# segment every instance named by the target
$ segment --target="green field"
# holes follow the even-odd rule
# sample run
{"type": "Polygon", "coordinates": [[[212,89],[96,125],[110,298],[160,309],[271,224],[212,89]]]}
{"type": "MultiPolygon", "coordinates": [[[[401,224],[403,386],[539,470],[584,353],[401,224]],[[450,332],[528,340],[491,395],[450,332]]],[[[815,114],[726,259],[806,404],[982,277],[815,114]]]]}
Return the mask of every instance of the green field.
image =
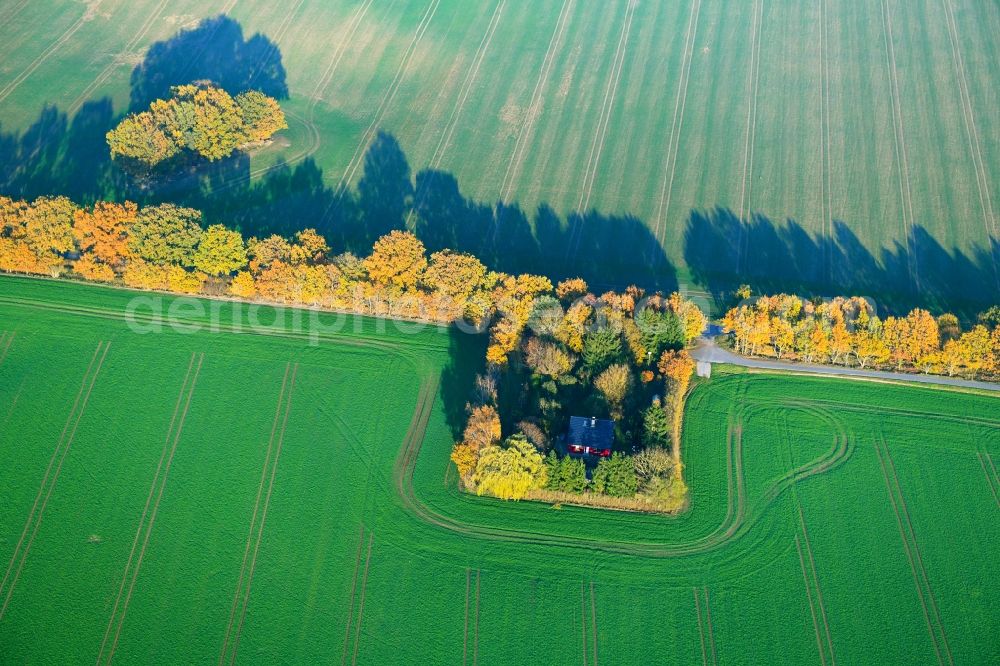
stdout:
{"type": "MultiPolygon", "coordinates": [[[[463,196],[480,203],[517,202],[526,215],[502,214],[499,247],[532,255],[527,266],[498,251],[498,261],[563,275],[584,271],[597,283],[633,280],[713,288],[733,280],[862,289],[884,298],[918,291],[923,300],[990,302],[1000,298],[997,262],[1000,257],[1000,113],[1000,5],[974,0],[750,0],[738,3],[704,0],[587,3],[580,0],[416,0],[265,3],[258,0],[144,2],[55,0],[43,3],[12,2],[0,9],[0,150],[10,153],[0,192],[36,194],[52,184],[87,198],[116,189],[82,166],[101,152],[105,126],[128,106],[131,72],[149,46],[222,11],[241,24],[245,38],[259,31],[276,44],[287,75],[289,131],[224,184],[229,193],[256,178],[258,200],[292,208],[302,225],[329,222],[327,204],[304,205],[320,189],[358,181],[366,149],[381,128],[396,136],[414,173],[431,167],[455,175],[463,196]],[[316,162],[293,179],[274,164],[300,165],[308,157],[316,162]],[[571,213],[597,210],[582,222],[571,213]]],[[[489,255],[491,230],[476,231],[457,245],[489,255]]],[[[176,55],[178,72],[196,70],[202,52],[194,48],[176,55]]],[[[246,205],[247,197],[234,197],[219,213],[246,205]]]]}
{"type": "MultiPolygon", "coordinates": [[[[333,333],[331,313],[303,329],[277,323],[253,333],[231,303],[218,304],[220,331],[136,333],[123,319],[133,292],[74,284],[5,278],[0,282],[0,565],[6,569],[0,591],[0,644],[6,663],[68,663],[114,660],[127,663],[295,662],[388,663],[996,663],[1000,658],[1000,596],[997,589],[1000,431],[996,397],[877,383],[720,371],[696,387],[688,403],[685,440],[692,509],[677,518],[497,501],[460,494],[449,461],[455,402],[462,402],[481,343],[434,328],[405,333],[394,323],[347,317],[333,333]]],[[[187,305],[177,315],[190,325],[205,320],[187,305]]],[[[142,306],[135,324],[153,327],[142,306]]]]}

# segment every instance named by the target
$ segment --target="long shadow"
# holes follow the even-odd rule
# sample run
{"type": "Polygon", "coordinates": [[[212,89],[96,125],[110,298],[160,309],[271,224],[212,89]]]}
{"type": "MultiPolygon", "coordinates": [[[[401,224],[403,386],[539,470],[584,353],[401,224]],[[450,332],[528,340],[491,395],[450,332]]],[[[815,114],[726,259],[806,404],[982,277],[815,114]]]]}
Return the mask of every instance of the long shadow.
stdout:
{"type": "Polygon", "coordinates": [[[486,335],[471,335],[454,327],[449,330],[449,360],[442,372],[440,387],[442,401],[444,405],[446,419],[454,440],[460,440],[467,419],[466,406],[473,392],[476,375],[484,369],[487,340],[486,335]]]}
{"type": "MultiPolygon", "coordinates": [[[[311,158],[293,165],[279,161],[262,171],[251,172],[249,155],[239,152],[217,162],[193,161],[171,175],[140,183],[121,171],[109,157],[104,135],[120,119],[109,98],[88,101],[71,120],[56,107],[46,106],[28,129],[19,133],[0,132],[0,194],[24,198],[59,193],[86,204],[98,198],[131,199],[141,204],[169,201],[202,209],[206,224],[224,223],[250,236],[289,235],[305,227],[316,227],[337,251],[367,252],[376,238],[394,229],[412,228],[432,252],[444,248],[472,252],[497,271],[542,273],[553,279],[581,276],[596,290],[634,285],[668,291],[678,287],[676,270],[643,220],[631,215],[609,215],[593,210],[562,216],[545,203],[528,212],[516,202],[481,202],[465,196],[454,174],[425,168],[413,175],[402,146],[389,132],[380,132],[365,154],[362,173],[356,187],[338,187],[311,158]]],[[[735,285],[749,281],[757,292],[785,290],[816,295],[862,293],[896,309],[920,305],[969,313],[1000,300],[1000,279],[994,267],[1000,260],[1000,243],[995,239],[968,254],[944,247],[922,227],[915,227],[908,238],[872,254],[845,223],[837,220],[829,237],[812,234],[794,220],[778,222],[757,214],[744,223],[729,209],[692,210],[684,235],[684,259],[694,282],[710,289],[718,306],[724,308],[735,285]]],[[[198,79],[210,80],[234,93],[253,86],[279,98],[289,95],[279,48],[259,33],[247,39],[237,21],[220,14],[153,46],[132,74],[132,106],[144,107],[151,98],[165,96],[172,85],[198,79]]]]}
{"type": "MultiPolygon", "coordinates": [[[[136,183],[111,161],[105,136],[125,115],[114,111],[110,97],[86,102],[70,121],[66,113],[53,106],[45,106],[33,123],[21,132],[5,132],[0,124],[0,192],[9,196],[30,198],[59,192],[85,204],[98,198],[117,199],[129,198],[142,202],[163,199],[173,193],[190,194],[201,188],[200,181],[231,182],[236,175],[247,175],[241,164],[248,159],[241,152],[219,163],[193,161],[185,166],[185,172],[153,185],[136,183]]],[[[254,88],[280,99],[287,98],[288,92],[280,50],[276,44],[259,33],[245,40],[240,24],[228,16],[220,15],[200,22],[196,27],[181,31],[169,39],[151,45],[142,62],[133,69],[131,76],[130,111],[144,109],[154,99],[167,97],[171,86],[196,81],[209,81],[235,94],[254,88]]]]}
{"type": "Polygon", "coordinates": [[[266,37],[258,33],[245,40],[240,23],[225,15],[202,20],[195,28],[183,30],[168,39],[152,44],[141,63],[134,68],[131,77],[130,111],[144,110],[153,100],[167,97],[172,86],[203,80],[210,81],[234,95],[249,89],[259,90],[272,97],[283,99],[288,97],[286,74],[278,46],[266,37]]]}
{"type": "Polygon", "coordinates": [[[848,225],[842,221],[835,221],[831,235],[811,234],[793,219],[779,223],[757,214],[748,222],[743,222],[730,209],[716,208],[709,210],[692,210],[685,230],[684,257],[694,280],[710,289],[719,309],[731,305],[731,293],[739,283],[750,283],[757,293],[787,291],[812,296],[830,296],[840,294],[860,294],[872,298],[887,312],[898,312],[919,306],[940,310],[952,310],[970,320],[984,305],[1000,302],[1000,285],[996,260],[1000,255],[998,240],[991,237],[989,247],[978,247],[970,255],[957,248],[947,250],[923,226],[915,226],[905,240],[896,242],[874,254],[868,250],[848,225]]]}
{"type": "Polygon", "coordinates": [[[22,132],[5,132],[0,125],[0,193],[13,197],[32,198],[49,194],[63,194],[81,202],[90,202],[98,198],[116,198],[118,192],[124,185],[124,178],[113,169],[105,136],[106,132],[114,126],[116,119],[109,97],[85,102],[70,122],[66,113],[53,106],[46,106],[32,124],[22,132]]]}
{"type": "Polygon", "coordinates": [[[554,280],[581,276],[597,289],[623,288],[630,284],[668,291],[677,289],[676,271],[645,223],[637,217],[609,215],[595,210],[561,217],[544,202],[531,215],[515,203],[487,204],[463,197],[456,178],[450,173],[424,169],[416,175],[414,202],[414,231],[432,251],[447,248],[474,253],[496,270],[513,273],[530,272],[546,275],[554,280]]]}

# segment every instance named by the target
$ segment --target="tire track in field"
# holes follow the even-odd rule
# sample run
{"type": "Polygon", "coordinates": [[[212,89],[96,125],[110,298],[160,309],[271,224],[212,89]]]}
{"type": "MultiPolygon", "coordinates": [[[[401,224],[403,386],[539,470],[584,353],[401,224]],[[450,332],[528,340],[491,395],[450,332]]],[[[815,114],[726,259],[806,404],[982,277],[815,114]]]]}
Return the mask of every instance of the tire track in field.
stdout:
{"type": "Polygon", "coordinates": [[[820,657],[822,666],[826,666],[825,648],[820,633],[819,624],[811,590],[811,585],[805,564],[802,547],[800,541],[799,535],[796,534],[794,540],[800,564],[800,568],[802,573],[813,626],[818,653],[820,657]]]}
{"type": "MultiPolygon", "coordinates": [[[[458,102],[454,107],[428,164],[428,168],[431,172],[432,183],[448,148],[467,100],[477,79],[480,67],[492,42],[506,4],[508,0],[500,0],[495,8],[483,37],[470,65],[459,91],[458,102]]],[[[421,208],[427,197],[428,187],[410,210],[406,222],[406,228],[412,228],[412,222],[417,210],[421,208]]]]}
{"type": "MultiPolygon", "coordinates": [[[[246,585],[242,593],[241,610],[232,641],[232,651],[230,663],[235,663],[247,611],[255,569],[275,482],[276,474],[282,450],[289,417],[299,364],[295,363],[292,368],[285,396],[284,409],[278,434],[273,461],[270,466],[267,490],[261,510],[261,515],[257,528],[256,539],[246,574],[246,585]]],[[[225,651],[220,658],[220,664],[224,659],[225,651]]],[[[237,595],[242,591],[238,587],[237,595]]]]}
{"type": "Polygon", "coordinates": [[[467,567],[465,570],[466,579],[465,592],[464,615],[463,644],[463,666],[467,665],[468,647],[469,621],[470,600],[471,576],[471,569],[467,567]]]}
{"type": "MultiPolygon", "coordinates": [[[[420,449],[438,384],[436,377],[425,378],[417,400],[417,404],[394,471],[396,490],[408,508],[428,523],[463,534],[499,541],[592,548],[596,551],[651,555],[657,557],[673,557],[704,552],[717,547],[749,528],[746,522],[746,500],[742,469],[742,426],[735,428],[727,439],[727,462],[728,504],[727,516],[717,529],[708,535],[689,543],[647,549],[631,544],[608,542],[585,544],[573,539],[566,539],[551,535],[486,528],[473,528],[434,512],[417,500],[412,485],[413,466],[420,449]]],[[[794,477],[783,482],[795,481],[794,477]]]]}
{"type": "Polygon", "coordinates": [[[597,131],[594,137],[584,174],[584,180],[576,210],[579,214],[579,222],[574,228],[567,246],[567,261],[574,259],[578,251],[584,231],[583,226],[586,212],[589,208],[600,159],[602,155],[618,89],[624,66],[637,0],[629,0],[626,11],[618,44],[612,64],[611,72],[607,83],[598,121],[597,131]]]}
{"type": "Polygon", "coordinates": [[[473,666],[478,666],[478,652],[479,630],[480,608],[481,569],[477,569],[476,574],[475,597],[474,631],[473,654],[473,666]]]}
{"type": "Polygon", "coordinates": [[[595,587],[593,581],[590,581],[590,588],[591,614],[592,635],[593,657],[593,665],[598,666],[598,644],[597,621],[596,601],[595,596],[595,587]]]}
{"type": "MultiPolygon", "coordinates": [[[[468,664],[468,653],[470,609],[472,598],[472,582],[471,578],[472,572],[471,568],[467,566],[466,571],[465,605],[464,614],[463,655],[463,665],[468,664]]],[[[478,664],[479,609],[480,595],[480,583],[481,569],[476,569],[476,578],[474,594],[473,625],[473,662],[474,666],[478,664]]]]}
{"type": "Polygon", "coordinates": [[[0,24],[6,25],[11,21],[29,4],[30,0],[23,0],[18,4],[11,6],[7,11],[0,19],[0,24]]]}
{"type": "MultiPolygon", "coordinates": [[[[653,241],[661,246],[665,242],[666,218],[670,207],[675,176],[680,139],[682,132],[692,62],[697,35],[698,22],[700,17],[701,0],[695,0],[691,7],[682,56],[677,94],[669,138],[664,178],[660,193],[659,203],[653,230],[653,241]]],[[[659,253],[659,261],[664,257],[663,253],[659,253]]]]}
{"type": "Polygon", "coordinates": [[[885,458],[888,462],[893,482],[896,488],[900,505],[909,533],[911,542],[915,556],[916,563],[923,579],[932,611],[935,617],[945,653],[950,664],[955,664],[940,613],[926,569],[907,505],[898,476],[894,461],[887,443],[883,439],[882,443],[885,458]]]}
{"type": "Polygon", "coordinates": [[[361,523],[352,580],[352,586],[350,596],[350,603],[348,612],[342,651],[341,665],[345,666],[350,635],[350,631],[353,621],[354,607],[355,603],[361,555],[364,543],[364,534],[365,528],[361,523]]]}
{"type": "Polygon", "coordinates": [[[412,39],[406,50],[388,89],[383,96],[371,122],[362,136],[346,169],[336,189],[341,190],[353,182],[354,177],[364,160],[365,151],[375,137],[383,118],[389,107],[395,99],[410,63],[416,52],[442,0],[431,0],[420,21],[412,39]]]}
{"type": "Polygon", "coordinates": [[[986,460],[983,452],[977,452],[977,457],[983,470],[985,476],[992,495],[996,504],[1000,509],[1000,492],[998,492],[996,482],[993,475],[987,467],[986,460]]]}
{"type": "MultiPolygon", "coordinates": [[[[877,409],[866,405],[843,403],[830,400],[815,399],[807,400],[786,400],[783,404],[806,407],[811,405],[831,406],[839,410],[857,412],[876,415],[883,415],[890,414],[896,416],[915,418],[926,418],[930,416],[938,420],[966,425],[975,425],[1000,428],[1000,421],[973,417],[967,417],[941,413],[880,406],[877,409]]],[[[762,400],[754,404],[765,404],[762,400]]]]}
{"type": "Polygon", "coordinates": [[[909,165],[898,80],[898,69],[896,64],[893,27],[888,0],[880,0],[887,69],[890,82],[890,100],[892,110],[896,160],[899,168],[898,176],[904,227],[905,246],[908,256],[908,265],[916,290],[920,290],[919,268],[916,254],[911,242],[914,225],[914,211],[913,207],[909,165]]]}
{"type": "MultiPolygon", "coordinates": [[[[820,584],[806,524],[803,511],[800,504],[798,511],[802,537],[809,564],[809,569],[815,590],[816,602],[820,612],[820,616],[826,641],[826,647],[829,651],[830,661],[831,666],[836,666],[836,659],[820,584]]],[[[822,660],[825,665],[824,647],[820,646],[822,660]]],[[[796,545],[799,546],[798,540],[796,536],[796,545]]]]}
{"type": "Polygon", "coordinates": [[[581,585],[580,589],[581,593],[581,621],[582,643],[582,652],[583,666],[588,666],[588,652],[589,654],[587,631],[586,599],[585,584],[581,580],[581,585]]]}
{"type": "Polygon", "coordinates": [[[16,335],[16,331],[5,331],[2,337],[0,337],[0,343],[3,347],[3,349],[0,353],[0,365],[2,365],[7,356],[12,343],[16,335]]]}
{"type": "Polygon", "coordinates": [[[826,280],[833,282],[833,218],[832,151],[830,99],[829,41],[828,30],[829,22],[827,0],[818,0],[819,6],[821,103],[820,116],[822,138],[820,142],[820,147],[823,217],[822,221],[823,255],[822,274],[826,280]]]}
{"type": "Polygon", "coordinates": [[[708,652],[701,608],[700,596],[697,587],[692,587],[692,591],[694,599],[697,618],[703,666],[708,666],[708,652]]]}
{"type": "MultiPolygon", "coordinates": [[[[114,657],[126,617],[131,598],[134,591],[158,511],[168,479],[169,472],[184,426],[204,358],[204,353],[199,353],[199,359],[186,394],[184,406],[177,423],[163,475],[159,481],[156,499],[152,507],[146,527],[142,545],[134,565],[127,593],[121,605],[121,611],[117,621],[117,626],[105,662],[110,664],[114,657]]],[[[113,624],[115,619],[113,615],[109,622],[113,624]]],[[[102,644],[102,655],[104,648],[102,644]]]]}
{"type": "Polygon", "coordinates": [[[592,142],[591,148],[584,174],[584,186],[581,191],[577,207],[577,212],[584,213],[589,206],[596,174],[606,137],[625,61],[637,0],[629,0],[626,10],[619,40],[612,63],[612,67],[605,91],[598,122],[597,131],[592,142]]]}
{"type": "Polygon", "coordinates": [[[984,448],[976,454],[985,475],[985,477],[999,509],[1000,507],[1000,475],[998,475],[991,456],[984,448]]]}
{"type": "Polygon", "coordinates": [[[705,585],[702,589],[704,596],[705,622],[707,629],[708,641],[710,649],[713,665],[718,663],[712,618],[709,594],[709,589],[705,585]]]}
{"type": "Polygon", "coordinates": [[[991,470],[998,487],[1000,487],[1000,477],[994,464],[992,457],[988,452],[984,450],[984,455],[989,464],[991,470]]]}
{"type": "Polygon", "coordinates": [[[312,119],[312,112],[326,88],[332,80],[339,65],[357,29],[375,0],[365,0],[355,11],[348,22],[346,37],[338,42],[338,46],[334,51],[334,56],[318,80],[311,96],[312,100],[310,107],[310,119],[312,119]]]}
{"type": "Polygon", "coordinates": [[[79,19],[69,26],[66,31],[33,60],[23,71],[2,89],[0,89],[0,103],[4,100],[28,78],[42,64],[77,32],[83,25],[91,20],[99,7],[102,0],[96,0],[93,5],[88,5],[79,19]]]}
{"type": "Polygon", "coordinates": [[[905,552],[931,641],[939,664],[945,664],[938,635],[935,629],[931,611],[926,598],[918,568],[903,519],[896,495],[899,491],[898,487],[894,488],[893,484],[890,480],[889,469],[886,462],[887,448],[880,436],[875,442],[875,447],[886,488],[895,517],[905,552]]]}
{"type": "Polygon", "coordinates": [[[354,645],[352,659],[352,666],[356,666],[360,643],[361,631],[366,595],[367,584],[369,573],[374,534],[374,532],[370,532],[360,594],[358,617],[355,628],[354,645]]]}
{"type": "MultiPolygon", "coordinates": [[[[355,11],[348,22],[345,35],[339,40],[332,59],[317,82],[312,93],[308,110],[308,118],[301,119],[309,129],[312,136],[312,144],[299,155],[288,160],[286,164],[293,164],[316,152],[321,144],[321,137],[315,123],[315,110],[325,94],[327,88],[332,81],[359,27],[375,0],[365,0],[355,11]]],[[[251,178],[274,168],[275,165],[251,172],[251,178]]]]}
{"type": "Polygon", "coordinates": [[[951,0],[941,0],[945,13],[952,53],[952,58],[959,87],[960,97],[971,159],[976,172],[978,192],[987,236],[986,241],[990,251],[996,284],[1000,287],[1000,269],[998,265],[997,251],[992,241],[997,235],[997,223],[991,193],[991,180],[982,153],[979,131],[976,122],[964,60],[961,50],[961,39],[951,0]]]}
{"type": "MultiPolygon", "coordinates": [[[[764,489],[760,500],[748,507],[743,467],[742,413],[738,417],[727,438],[727,516],[717,528],[705,535],[684,543],[650,544],[600,540],[583,540],[552,534],[469,525],[435,511],[422,502],[416,495],[413,485],[414,464],[419,453],[437,392],[439,378],[430,375],[424,377],[410,424],[394,466],[393,483],[404,508],[426,523],[460,534],[496,542],[568,547],[606,553],[617,553],[657,558],[674,558],[710,552],[748,534],[770,505],[798,482],[833,469],[849,459],[854,449],[853,443],[831,412],[815,407],[802,407],[837,431],[831,450],[783,476],[764,489]]],[[[766,406],[777,409],[784,407],[784,403],[774,402],[766,406]]],[[[749,403],[741,408],[757,407],[757,403],[749,403]]]]}
{"type": "Polygon", "coordinates": [[[492,43],[508,0],[501,0],[497,5],[491,18],[485,33],[461,88],[458,103],[453,109],[446,127],[446,132],[442,135],[429,163],[431,169],[437,169],[440,165],[454,133],[463,110],[478,76],[479,70],[492,43]]]}
{"type": "Polygon", "coordinates": [[[8,408],[3,420],[2,424],[0,424],[0,431],[4,431],[9,423],[12,416],[15,411],[25,385],[27,377],[23,377],[16,392],[9,408],[8,408]]]}
{"type": "MultiPolygon", "coordinates": [[[[536,118],[541,112],[543,94],[547,85],[549,76],[564,36],[574,4],[574,0],[563,0],[558,17],[543,60],[526,112],[526,121],[517,134],[515,145],[501,182],[499,202],[509,202],[513,192],[514,184],[521,170],[527,143],[527,138],[533,130],[536,118]]],[[[498,216],[489,239],[489,245],[494,246],[503,222],[503,215],[498,216]]]]}
{"type": "Polygon", "coordinates": [[[256,528],[258,527],[257,519],[271,462],[271,456],[282,415],[286,407],[285,398],[288,388],[288,379],[291,368],[291,362],[287,362],[278,398],[269,438],[265,451],[265,455],[245,546],[243,558],[234,593],[227,625],[219,658],[219,664],[224,663],[227,652],[233,626],[236,616],[246,574],[247,565],[256,528]]]}
{"type": "Polygon", "coordinates": [[[271,46],[268,52],[257,63],[248,80],[248,88],[252,90],[252,85],[272,60],[276,54],[280,53],[279,43],[284,37],[293,21],[295,15],[303,4],[304,0],[296,0],[291,6],[278,26],[277,30],[270,39],[271,46]]]}
{"type": "Polygon", "coordinates": [[[193,351],[176,400],[174,409],[167,430],[161,455],[154,473],[145,505],[140,517],[118,591],[108,622],[97,657],[97,664],[101,663],[115,622],[139,543],[160,477],[170,449],[171,441],[186,391],[190,388],[189,383],[197,354],[193,351]]]}
{"type": "MultiPolygon", "coordinates": [[[[105,82],[115,68],[122,63],[116,55],[112,60],[101,72],[70,104],[67,116],[75,116],[90,94],[105,82]]],[[[128,56],[138,43],[145,36],[170,0],[161,0],[142,25],[139,30],[125,45],[122,51],[124,55],[128,56]]]]}
{"type": "Polygon", "coordinates": [[[363,163],[366,150],[376,136],[380,124],[388,108],[395,97],[411,61],[440,3],[440,0],[431,0],[420,21],[412,39],[404,53],[393,79],[383,96],[371,122],[364,132],[350,160],[335,189],[336,193],[320,217],[317,227],[322,228],[334,207],[338,205],[353,180],[356,173],[363,163]]]}
{"type": "MultiPolygon", "coordinates": [[[[294,340],[319,341],[358,347],[373,348],[401,355],[405,355],[413,350],[442,351],[440,346],[409,341],[404,348],[398,343],[366,338],[361,334],[337,332],[329,334],[311,333],[294,333],[287,329],[275,328],[253,327],[237,323],[232,325],[219,325],[214,327],[213,331],[222,331],[235,334],[269,336],[294,340]]],[[[23,299],[7,299],[0,296],[0,304],[14,305],[78,316],[84,316],[121,322],[128,321],[157,325],[177,323],[205,323],[201,321],[177,318],[153,316],[106,309],[55,305],[23,299]]],[[[166,294],[172,296],[177,294],[166,294]]]]}
{"type": "Polygon", "coordinates": [[[106,357],[111,343],[100,341],[97,346],[86,370],[74,402],[56,446],[52,454],[25,524],[0,584],[0,593],[5,595],[0,611],[0,621],[4,617],[30,550],[41,524],[47,504],[57,483],[61,469],[75,437],[76,432],[87,406],[90,396],[106,357]]]}
{"type": "Polygon", "coordinates": [[[738,242],[736,269],[739,274],[743,269],[744,255],[749,252],[749,226],[752,215],[752,183],[755,152],[755,137],[757,118],[760,60],[760,48],[763,23],[763,0],[754,0],[751,27],[751,55],[748,76],[748,107],[740,203],[738,219],[740,223],[740,235],[738,242]]]}

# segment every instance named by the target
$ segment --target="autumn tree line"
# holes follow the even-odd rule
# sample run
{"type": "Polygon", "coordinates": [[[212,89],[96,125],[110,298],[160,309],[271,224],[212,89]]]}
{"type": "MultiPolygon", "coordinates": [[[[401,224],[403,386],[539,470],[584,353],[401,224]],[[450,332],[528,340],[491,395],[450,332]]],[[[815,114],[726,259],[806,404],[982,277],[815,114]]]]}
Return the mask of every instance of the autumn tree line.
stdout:
{"type": "Polygon", "coordinates": [[[705,328],[706,319],[699,307],[679,294],[646,294],[636,287],[594,295],[581,278],[559,282],[554,293],[544,290],[505,309],[492,327],[487,372],[479,377],[463,438],[453,446],[452,457],[465,490],[515,500],[524,498],[640,510],[675,511],[683,506],[687,495],[680,449],[683,407],[695,365],[686,349],[705,328]],[[588,470],[584,460],[566,454],[565,447],[558,445],[571,415],[598,416],[615,420],[615,452],[588,470]]]}
{"type": "MultiPolygon", "coordinates": [[[[326,240],[313,229],[304,229],[288,239],[277,235],[250,239],[219,224],[205,227],[199,210],[168,204],[140,207],[133,203],[100,202],[82,207],[63,197],[41,197],[31,202],[0,197],[0,271],[55,276],[62,275],[134,287],[188,294],[224,294],[245,299],[346,310],[367,314],[447,323],[462,319],[483,328],[497,315],[503,320],[519,320],[525,307],[530,310],[534,297],[553,290],[549,278],[529,275],[514,276],[489,270],[475,256],[445,250],[428,255],[422,243],[412,233],[396,230],[377,240],[369,256],[359,257],[350,253],[332,254],[326,240]]],[[[495,356],[513,342],[507,329],[496,331],[489,352],[495,356]]]]}
{"type": "Polygon", "coordinates": [[[731,333],[734,349],[739,353],[750,356],[765,356],[816,363],[966,377],[971,379],[1000,377],[1000,308],[994,306],[980,315],[978,323],[964,332],[956,316],[947,312],[936,317],[925,309],[915,309],[904,316],[878,317],[868,300],[856,297],[816,301],[803,299],[793,295],[780,294],[760,297],[729,310],[722,321],[727,332],[731,333]]]}

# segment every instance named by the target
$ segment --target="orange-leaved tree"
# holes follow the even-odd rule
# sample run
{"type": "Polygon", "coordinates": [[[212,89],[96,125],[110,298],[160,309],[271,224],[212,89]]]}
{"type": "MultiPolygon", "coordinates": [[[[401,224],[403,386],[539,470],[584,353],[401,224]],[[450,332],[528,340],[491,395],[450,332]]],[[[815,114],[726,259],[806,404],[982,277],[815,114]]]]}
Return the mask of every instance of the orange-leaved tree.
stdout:
{"type": "Polygon", "coordinates": [[[673,445],[672,450],[676,464],[681,465],[681,428],[684,404],[695,366],[695,362],[686,350],[679,351],[667,350],[662,355],[658,364],[659,371],[665,377],[668,397],[665,404],[671,417],[672,423],[672,435],[673,445]]]}
{"type": "Polygon", "coordinates": [[[394,230],[376,241],[371,255],[364,260],[364,266],[370,278],[377,286],[402,290],[414,290],[427,264],[425,248],[422,242],[412,233],[404,231],[394,230]]]}
{"type": "MultiPolygon", "coordinates": [[[[83,258],[92,260],[93,264],[105,266],[117,273],[122,272],[131,254],[128,244],[130,230],[137,220],[138,208],[133,202],[118,203],[101,201],[96,203],[89,209],[80,209],[75,212],[73,223],[73,233],[83,258]]],[[[78,272],[85,273],[81,269],[82,260],[75,267],[78,272]]]]}

